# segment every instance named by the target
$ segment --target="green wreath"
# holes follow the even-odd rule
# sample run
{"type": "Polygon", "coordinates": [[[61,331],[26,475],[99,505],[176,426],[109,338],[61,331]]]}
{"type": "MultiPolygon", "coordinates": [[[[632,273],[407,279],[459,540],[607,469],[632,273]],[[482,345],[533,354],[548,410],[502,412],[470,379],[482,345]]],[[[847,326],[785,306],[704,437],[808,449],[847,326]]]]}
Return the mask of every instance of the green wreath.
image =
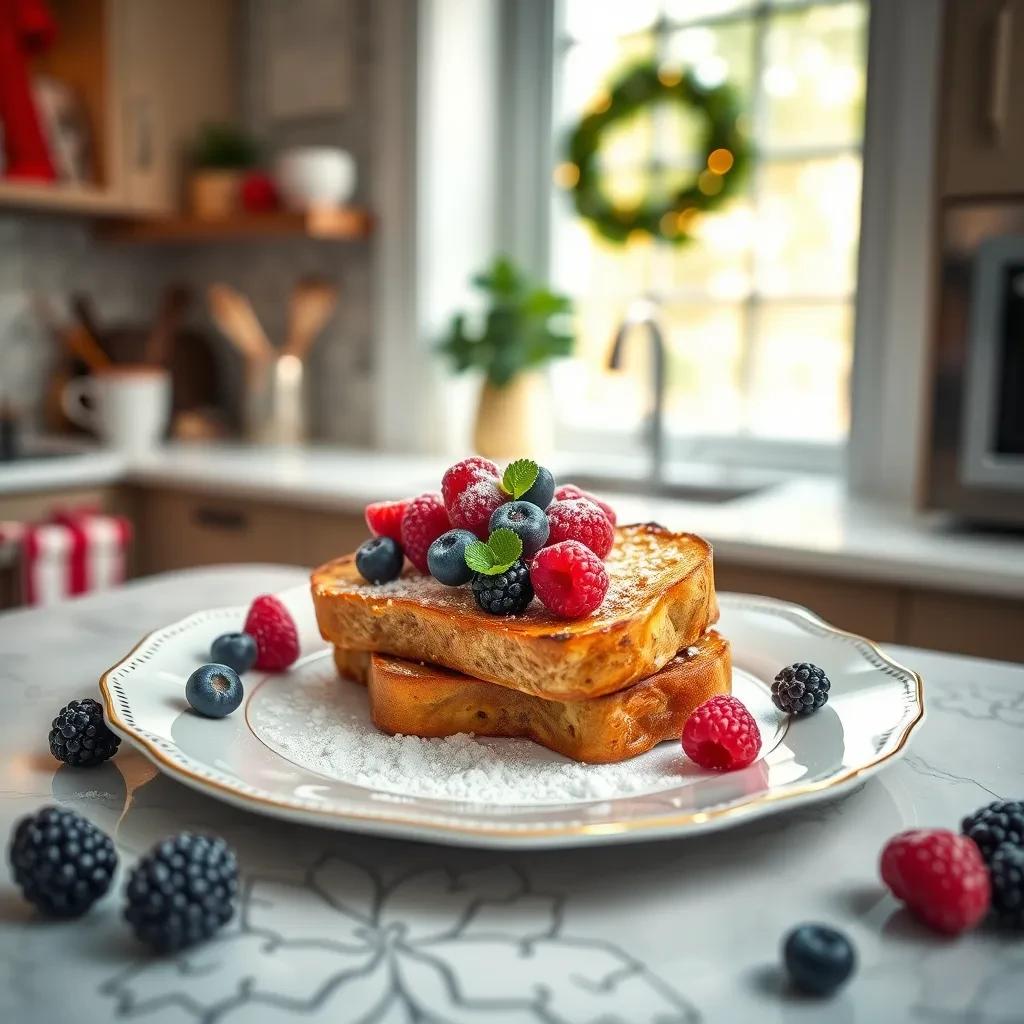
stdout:
{"type": "Polygon", "coordinates": [[[741,127],[742,110],[736,90],[725,84],[710,88],[704,86],[690,73],[669,72],[652,62],[636,66],[624,73],[611,87],[602,104],[582,118],[569,137],[568,162],[557,169],[556,176],[571,191],[576,211],[606,238],[620,244],[638,232],[676,243],[689,241],[689,229],[696,214],[713,210],[742,188],[751,159],[749,143],[741,127]],[[658,201],[646,199],[634,207],[614,203],[603,189],[599,154],[605,130],[649,105],[661,102],[677,103],[700,114],[705,122],[701,142],[709,162],[691,184],[658,201]]]}

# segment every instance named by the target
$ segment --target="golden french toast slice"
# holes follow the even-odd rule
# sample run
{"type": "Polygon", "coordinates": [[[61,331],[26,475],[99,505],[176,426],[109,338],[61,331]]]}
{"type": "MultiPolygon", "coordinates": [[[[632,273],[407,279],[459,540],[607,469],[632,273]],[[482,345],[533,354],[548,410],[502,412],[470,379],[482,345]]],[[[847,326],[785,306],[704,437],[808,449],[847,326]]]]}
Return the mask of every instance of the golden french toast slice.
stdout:
{"type": "Polygon", "coordinates": [[[495,617],[478,608],[469,587],[450,588],[408,567],[401,577],[390,583],[376,586],[363,581],[350,554],[314,570],[310,586],[322,637],[334,645],[433,663],[468,675],[550,700],[575,702],[615,692],[658,671],[680,651],[695,642],[718,617],[710,544],[696,535],[671,532],[653,523],[618,527],[613,548],[605,563],[611,583],[602,606],[587,617],[568,621],[552,615],[536,599],[521,616],[495,617]]]}
{"type": "Polygon", "coordinates": [[[526,737],[569,758],[590,763],[607,763],[629,759],[668,739],[677,740],[687,719],[697,706],[712,696],[731,692],[731,664],[729,643],[713,630],[653,675],[623,690],[590,700],[567,702],[546,700],[447,670],[384,655],[335,647],[335,661],[340,673],[367,685],[374,724],[387,733],[428,737],[441,737],[468,732],[491,737],[526,737]]]}

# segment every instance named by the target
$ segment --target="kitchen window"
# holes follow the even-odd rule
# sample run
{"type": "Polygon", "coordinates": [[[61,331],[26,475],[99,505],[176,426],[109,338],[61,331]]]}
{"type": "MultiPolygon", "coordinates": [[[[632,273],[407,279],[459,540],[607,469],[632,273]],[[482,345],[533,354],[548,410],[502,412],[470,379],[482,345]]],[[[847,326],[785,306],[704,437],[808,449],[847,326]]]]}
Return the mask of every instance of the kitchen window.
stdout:
{"type": "MultiPolygon", "coordinates": [[[[557,6],[552,87],[554,152],[548,259],[552,283],[575,298],[578,322],[577,355],[554,370],[563,447],[625,452],[635,445],[650,404],[647,346],[639,336],[628,348],[624,373],[606,369],[611,339],[630,302],[645,295],[657,298],[668,355],[666,422],[671,451],[678,457],[825,467],[836,465],[849,431],[866,67],[868,3],[864,0],[772,0],[755,4],[726,0],[633,0],[629,4],[566,0],[557,6]],[[675,67],[688,66],[709,85],[728,79],[740,93],[747,113],[755,160],[743,195],[698,223],[695,241],[681,247],[640,237],[615,247],[576,216],[570,199],[558,185],[565,138],[571,127],[621,67],[651,57],[675,67]]],[[[686,114],[657,109],[622,124],[603,151],[609,194],[624,201],[643,192],[657,163],[685,160],[686,114]]]]}

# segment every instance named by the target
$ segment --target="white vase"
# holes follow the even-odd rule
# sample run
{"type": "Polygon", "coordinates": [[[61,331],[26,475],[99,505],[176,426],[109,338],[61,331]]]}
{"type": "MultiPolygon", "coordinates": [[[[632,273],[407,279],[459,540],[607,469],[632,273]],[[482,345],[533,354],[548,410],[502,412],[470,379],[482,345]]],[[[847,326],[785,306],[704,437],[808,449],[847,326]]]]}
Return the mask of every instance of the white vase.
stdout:
{"type": "Polygon", "coordinates": [[[499,388],[485,380],[481,387],[474,432],[474,446],[478,453],[492,459],[541,458],[549,454],[553,446],[553,426],[549,384],[545,374],[538,372],[518,374],[507,386],[499,388]]]}

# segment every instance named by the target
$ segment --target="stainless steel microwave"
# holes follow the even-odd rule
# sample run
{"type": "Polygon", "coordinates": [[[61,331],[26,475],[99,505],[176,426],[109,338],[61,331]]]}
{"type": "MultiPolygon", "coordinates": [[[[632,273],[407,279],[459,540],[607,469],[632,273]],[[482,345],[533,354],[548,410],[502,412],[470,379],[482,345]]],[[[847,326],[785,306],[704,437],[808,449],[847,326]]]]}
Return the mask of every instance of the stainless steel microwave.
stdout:
{"type": "Polygon", "coordinates": [[[946,509],[970,520],[1024,527],[1024,199],[950,204],[943,210],[940,286],[933,367],[932,416],[927,496],[929,506],[946,509]]]}

